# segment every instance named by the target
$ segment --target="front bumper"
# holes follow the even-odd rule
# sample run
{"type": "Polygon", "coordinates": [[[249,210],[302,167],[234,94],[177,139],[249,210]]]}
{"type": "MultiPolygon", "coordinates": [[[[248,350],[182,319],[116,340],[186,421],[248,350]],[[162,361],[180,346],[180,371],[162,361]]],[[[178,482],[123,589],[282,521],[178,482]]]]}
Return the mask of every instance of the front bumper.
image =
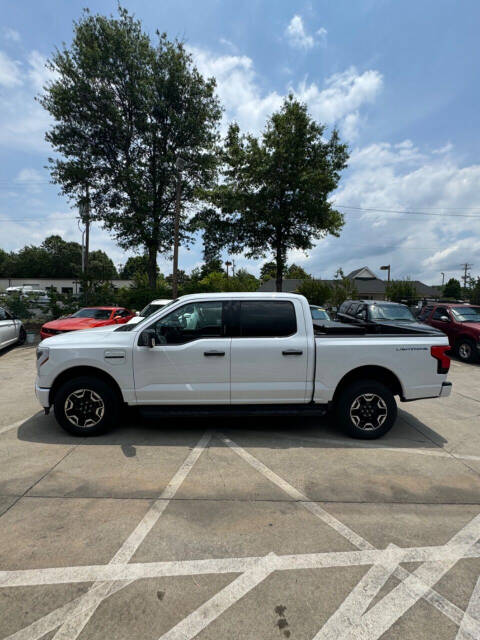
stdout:
{"type": "Polygon", "coordinates": [[[43,408],[50,408],[50,402],[49,398],[50,394],[50,388],[44,388],[39,386],[37,381],[35,384],[35,393],[38,401],[43,408]]]}
{"type": "Polygon", "coordinates": [[[443,381],[439,397],[447,397],[451,395],[452,389],[452,383],[450,382],[444,382],[443,381]]]}

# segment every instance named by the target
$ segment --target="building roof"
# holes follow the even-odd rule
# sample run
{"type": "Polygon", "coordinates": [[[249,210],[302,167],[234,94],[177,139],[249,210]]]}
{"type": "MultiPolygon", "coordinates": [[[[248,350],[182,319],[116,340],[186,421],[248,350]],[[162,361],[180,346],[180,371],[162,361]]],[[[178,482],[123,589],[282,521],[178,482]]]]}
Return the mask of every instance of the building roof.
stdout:
{"type": "Polygon", "coordinates": [[[377,279],[377,277],[371,270],[367,265],[363,267],[355,270],[349,273],[346,277],[350,279],[377,279]]]}
{"type": "MultiPolygon", "coordinates": [[[[295,292],[302,283],[304,279],[283,279],[283,291],[287,293],[291,293],[295,292]]],[[[276,280],[272,278],[267,281],[262,283],[258,289],[259,292],[276,292],[276,280]]]]}

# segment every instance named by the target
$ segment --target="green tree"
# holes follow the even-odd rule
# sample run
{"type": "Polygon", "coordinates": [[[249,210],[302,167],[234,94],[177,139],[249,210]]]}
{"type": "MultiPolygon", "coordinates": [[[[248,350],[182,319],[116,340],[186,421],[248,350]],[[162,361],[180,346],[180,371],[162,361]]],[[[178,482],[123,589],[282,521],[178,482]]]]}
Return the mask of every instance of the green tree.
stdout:
{"type": "Polygon", "coordinates": [[[327,198],[338,185],[341,171],[345,168],[348,155],[346,145],[340,143],[338,132],[334,130],[329,140],[325,140],[325,127],[312,120],[305,106],[290,95],[284,102],[280,110],[271,116],[260,139],[247,135],[241,135],[238,124],[231,124],[225,140],[222,156],[224,167],[223,181],[215,188],[205,193],[205,197],[213,206],[200,214],[205,230],[204,241],[206,245],[228,246],[232,253],[246,252],[247,257],[259,258],[269,254],[273,255],[276,266],[276,289],[281,292],[285,260],[288,250],[295,249],[307,250],[312,248],[315,241],[330,233],[338,236],[344,222],[341,214],[332,207],[327,198]]]}
{"type": "Polygon", "coordinates": [[[76,242],[68,242],[64,240],[58,235],[51,235],[46,238],[40,246],[40,249],[46,252],[46,268],[42,277],[50,277],[54,278],[69,277],[75,277],[79,275],[81,271],[82,257],[82,249],[80,244],[76,242]]]}
{"type": "Polygon", "coordinates": [[[310,278],[306,278],[301,284],[297,291],[300,294],[306,297],[310,304],[322,306],[332,297],[332,289],[329,284],[320,280],[310,278]]]}
{"type": "Polygon", "coordinates": [[[117,278],[118,276],[117,270],[113,262],[105,252],[101,250],[96,250],[89,253],[89,276],[93,279],[101,280],[103,281],[117,278]]]}
{"type": "Polygon", "coordinates": [[[475,279],[472,278],[470,291],[470,295],[469,299],[471,303],[476,305],[480,305],[480,276],[475,279]]]}
{"type": "Polygon", "coordinates": [[[197,188],[210,186],[216,175],[217,159],[214,153],[221,110],[216,96],[214,79],[205,80],[194,66],[182,43],[157,32],[155,46],[139,21],[133,18],[126,9],[119,7],[118,17],[89,14],[88,9],[75,24],[72,44],[56,50],[47,67],[56,74],[48,83],[38,101],[52,116],[54,122],[45,137],[58,155],[50,160],[52,178],[75,205],[89,202],[93,216],[112,232],[123,249],[142,249],[147,253],[149,285],[152,289],[156,286],[158,252],[170,252],[173,241],[173,222],[177,176],[176,162],[180,156],[183,160],[182,185],[181,240],[187,240],[187,219],[186,206],[195,203],[197,188]]]}
{"type": "MultiPolygon", "coordinates": [[[[147,274],[148,268],[148,255],[144,254],[145,255],[141,255],[133,256],[129,257],[126,262],[120,270],[120,277],[123,279],[131,279],[137,274],[147,274]]],[[[157,267],[157,277],[159,272],[158,265],[157,267]]]]}
{"type": "Polygon", "coordinates": [[[386,288],[386,295],[389,300],[398,303],[404,301],[411,303],[415,302],[418,298],[416,288],[413,282],[408,278],[404,280],[394,280],[389,283],[386,288]]]}
{"type": "Polygon", "coordinates": [[[267,281],[276,277],[276,264],[274,261],[270,261],[263,264],[260,271],[260,278],[262,282],[267,281]]]}
{"type": "Polygon", "coordinates": [[[332,285],[332,290],[330,298],[330,301],[334,306],[339,307],[345,300],[355,298],[357,294],[357,290],[354,281],[345,276],[342,268],[339,268],[336,273],[332,285]]]}
{"type": "Polygon", "coordinates": [[[443,291],[443,296],[447,298],[460,299],[462,294],[462,290],[461,286],[460,281],[454,278],[450,278],[445,285],[443,291]]]}
{"type": "Polygon", "coordinates": [[[307,279],[311,277],[303,268],[293,263],[288,266],[284,272],[284,277],[292,279],[307,279]]]}

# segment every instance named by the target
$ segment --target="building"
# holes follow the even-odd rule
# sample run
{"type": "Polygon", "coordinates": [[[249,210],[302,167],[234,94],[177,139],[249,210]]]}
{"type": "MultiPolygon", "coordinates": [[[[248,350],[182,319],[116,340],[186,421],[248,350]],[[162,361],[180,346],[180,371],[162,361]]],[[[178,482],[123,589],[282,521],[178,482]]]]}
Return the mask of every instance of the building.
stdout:
{"type": "MultiPolygon", "coordinates": [[[[8,287],[17,286],[30,286],[34,289],[41,290],[52,290],[58,293],[69,294],[76,294],[80,292],[80,282],[74,279],[26,278],[0,278],[0,292],[5,291],[8,287]]],[[[114,279],[110,281],[115,289],[132,286],[133,280],[114,279]]]]}
{"type": "MultiPolygon", "coordinates": [[[[349,273],[346,277],[354,282],[357,291],[356,296],[359,299],[366,299],[385,300],[388,282],[377,277],[369,267],[365,266],[349,273]]],[[[418,298],[437,298],[441,296],[441,291],[437,288],[429,286],[417,280],[411,282],[415,286],[418,298]]],[[[297,291],[302,282],[302,279],[285,279],[283,282],[283,291],[292,293],[297,291]]],[[[274,278],[262,283],[258,290],[264,292],[275,291],[276,285],[274,278]]],[[[328,284],[333,284],[335,280],[323,280],[328,284]]]]}

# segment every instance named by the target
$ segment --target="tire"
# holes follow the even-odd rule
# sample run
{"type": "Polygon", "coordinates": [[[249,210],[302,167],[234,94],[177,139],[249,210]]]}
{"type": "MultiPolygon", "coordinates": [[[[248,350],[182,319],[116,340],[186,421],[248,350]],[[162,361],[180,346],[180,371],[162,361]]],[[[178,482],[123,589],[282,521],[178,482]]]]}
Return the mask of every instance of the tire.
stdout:
{"type": "Polygon", "coordinates": [[[86,437],[99,435],[105,433],[117,422],[119,405],[121,404],[115,391],[108,383],[99,378],[86,376],[82,376],[67,381],[57,390],[54,400],[54,411],[56,419],[63,429],[73,435],[86,437]]]}
{"type": "Polygon", "coordinates": [[[20,346],[24,344],[26,340],[26,332],[23,326],[20,328],[19,337],[17,343],[20,346]]]}
{"type": "Polygon", "coordinates": [[[366,379],[354,382],[345,387],[340,393],[335,404],[335,416],[342,430],[352,438],[363,439],[375,439],[381,437],[391,429],[395,422],[397,415],[397,405],[392,391],[380,382],[366,379]]]}
{"type": "Polygon", "coordinates": [[[477,354],[476,347],[475,343],[471,340],[467,338],[461,338],[456,345],[455,351],[461,361],[466,362],[475,362],[477,359],[477,354]]]}

